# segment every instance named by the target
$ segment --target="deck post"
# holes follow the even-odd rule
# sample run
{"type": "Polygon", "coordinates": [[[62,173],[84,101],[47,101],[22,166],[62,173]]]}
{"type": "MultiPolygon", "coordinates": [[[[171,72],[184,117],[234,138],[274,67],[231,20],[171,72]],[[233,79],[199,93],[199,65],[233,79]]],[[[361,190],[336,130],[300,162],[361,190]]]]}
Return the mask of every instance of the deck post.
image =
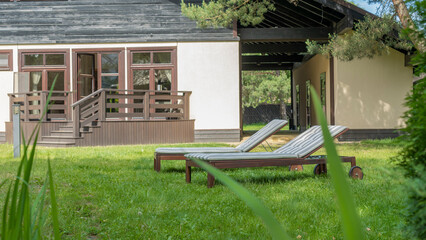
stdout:
{"type": "Polygon", "coordinates": [[[71,94],[68,92],[64,93],[66,94],[66,101],[65,105],[66,109],[65,110],[66,116],[66,120],[72,120],[71,113],[72,113],[71,109],[73,108],[71,107],[72,101],[72,94],[71,94]]]}
{"type": "MultiPolygon", "coordinates": [[[[40,113],[42,117],[43,112],[45,108],[44,108],[46,104],[46,94],[45,92],[41,92],[40,95],[40,113]]],[[[47,119],[47,111],[41,120],[43,121],[46,121],[47,119]]]]}
{"type": "Polygon", "coordinates": [[[73,110],[73,129],[74,137],[80,137],[80,105],[76,105],[73,110]]]}
{"type": "Polygon", "coordinates": [[[184,120],[189,120],[190,118],[190,99],[189,101],[191,93],[192,92],[185,92],[184,95],[184,110],[183,108],[184,114],[184,120]]]}
{"type": "Polygon", "coordinates": [[[106,93],[105,91],[101,91],[99,101],[99,121],[105,121],[106,117],[106,93]]]}
{"type": "Polygon", "coordinates": [[[144,120],[149,120],[150,116],[150,94],[149,92],[145,92],[144,97],[144,120]]]}
{"type": "Polygon", "coordinates": [[[29,121],[29,115],[28,104],[29,104],[27,99],[28,95],[26,94],[24,94],[24,121],[29,121]]]}
{"type": "Polygon", "coordinates": [[[10,100],[9,105],[10,113],[9,111],[10,116],[9,117],[11,118],[9,118],[12,123],[13,119],[13,108],[12,110],[13,100],[14,99],[13,95],[9,95],[9,102],[10,100]]]}

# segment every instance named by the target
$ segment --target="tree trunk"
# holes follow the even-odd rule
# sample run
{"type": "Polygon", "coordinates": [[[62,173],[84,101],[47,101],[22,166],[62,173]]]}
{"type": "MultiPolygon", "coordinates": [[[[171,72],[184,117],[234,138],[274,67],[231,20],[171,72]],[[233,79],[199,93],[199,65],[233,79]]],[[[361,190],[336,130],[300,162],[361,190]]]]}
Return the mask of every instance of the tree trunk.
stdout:
{"type": "Polygon", "coordinates": [[[417,32],[417,30],[406,6],[403,0],[392,0],[393,3],[395,8],[396,13],[397,13],[403,27],[410,30],[409,31],[408,36],[415,46],[415,47],[419,52],[424,53],[425,51],[425,46],[424,39],[420,38],[417,32]]]}

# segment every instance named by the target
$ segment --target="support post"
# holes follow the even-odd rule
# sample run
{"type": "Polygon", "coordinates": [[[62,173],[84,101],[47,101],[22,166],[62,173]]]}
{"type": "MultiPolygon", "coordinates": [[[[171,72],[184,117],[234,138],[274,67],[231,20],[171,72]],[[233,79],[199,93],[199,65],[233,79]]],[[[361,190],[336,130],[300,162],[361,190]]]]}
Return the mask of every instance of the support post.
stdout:
{"type": "Polygon", "coordinates": [[[149,117],[150,113],[150,94],[149,92],[145,92],[144,99],[144,120],[149,120],[150,116],[149,117]]]}
{"type": "Polygon", "coordinates": [[[73,131],[74,137],[80,137],[80,105],[76,105],[73,110],[73,131]]]}
{"type": "Polygon", "coordinates": [[[72,94],[68,92],[64,93],[66,94],[66,105],[65,103],[66,110],[65,108],[66,114],[66,120],[72,120],[72,112],[71,108],[72,110],[71,104],[72,106],[72,94]]]}
{"type": "Polygon", "coordinates": [[[9,95],[9,102],[10,100],[9,105],[9,110],[10,108],[9,115],[9,120],[12,121],[13,121],[13,107],[12,109],[13,103],[13,99],[14,99],[13,95],[9,95]]]}
{"type": "Polygon", "coordinates": [[[24,121],[29,121],[29,115],[28,104],[29,106],[28,97],[27,99],[28,95],[26,94],[24,94],[24,121]]]}
{"type": "Polygon", "coordinates": [[[189,120],[190,118],[190,98],[191,92],[185,92],[184,95],[184,120],[189,120]]]}
{"type": "Polygon", "coordinates": [[[13,140],[14,158],[19,158],[21,154],[20,155],[21,147],[20,127],[20,105],[18,104],[13,104],[11,110],[13,114],[13,140]]]}
{"type": "MultiPolygon", "coordinates": [[[[41,117],[45,108],[47,98],[46,100],[46,94],[45,92],[41,92],[40,95],[40,113],[41,117]]],[[[41,120],[43,121],[47,121],[47,111],[41,120]]]]}
{"type": "Polygon", "coordinates": [[[101,91],[99,101],[99,121],[105,121],[106,117],[106,93],[105,91],[101,91]]]}

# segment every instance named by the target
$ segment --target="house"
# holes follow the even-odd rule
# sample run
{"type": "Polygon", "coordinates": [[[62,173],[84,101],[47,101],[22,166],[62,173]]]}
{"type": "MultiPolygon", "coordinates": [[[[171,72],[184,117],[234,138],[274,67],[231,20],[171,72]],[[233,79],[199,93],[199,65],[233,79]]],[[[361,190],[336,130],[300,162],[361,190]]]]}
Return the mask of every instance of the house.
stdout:
{"type": "Polygon", "coordinates": [[[5,131],[8,142],[12,140],[11,104],[20,104],[22,127],[27,135],[37,120],[43,118],[40,141],[43,146],[70,146],[218,141],[236,142],[240,140],[242,123],[241,110],[241,70],[292,70],[292,83],[294,118],[291,122],[292,126],[304,129],[316,123],[306,86],[312,84],[323,94],[324,108],[331,124],[345,124],[354,131],[348,136],[365,136],[371,133],[389,134],[401,124],[400,116],[404,110],[402,106],[404,96],[410,89],[412,68],[405,65],[405,52],[393,50],[391,55],[347,63],[324,57],[306,55],[305,39],[326,41],[329,33],[351,30],[353,23],[368,13],[341,0],[304,0],[295,5],[283,0],[276,1],[277,11],[266,14],[266,20],[255,28],[241,26],[235,22],[233,28],[199,29],[194,22],[181,15],[179,0],[104,0],[16,1],[0,1],[0,79],[2,83],[0,90],[0,132],[5,131]],[[47,93],[56,78],[52,103],[48,115],[41,116],[41,107],[47,100],[47,93]]]}

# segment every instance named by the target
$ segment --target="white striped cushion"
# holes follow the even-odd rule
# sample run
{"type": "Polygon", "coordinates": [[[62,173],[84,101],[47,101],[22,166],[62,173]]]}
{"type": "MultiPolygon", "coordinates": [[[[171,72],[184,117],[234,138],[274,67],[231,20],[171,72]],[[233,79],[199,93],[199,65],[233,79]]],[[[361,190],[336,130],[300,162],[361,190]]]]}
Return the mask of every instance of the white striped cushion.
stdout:
{"type": "Polygon", "coordinates": [[[274,153],[268,152],[244,152],[240,153],[216,153],[218,154],[213,153],[209,154],[203,153],[196,153],[186,154],[185,157],[191,159],[191,158],[195,158],[203,160],[240,160],[261,159],[279,159],[294,158],[298,158],[298,156],[291,154],[274,153]]]}
{"type": "Polygon", "coordinates": [[[154,151],[157,153],[170,154],[177,154],[198,153],[217,153],[232,152],[237,153],[241,151],[237,149],[232,147],[189,147],[185,148],[179,147],[175,147],[177,148],[158,148],[154,151]]]}
{"type": "Polygon", "coordinates": [[[246,152],[250,150],[261,143],[263,141],[277,131],[283,127],[289,122],[285,120],[275,119],[274,119],[258,131],[245,141],[235,148],[241,150],[241,152],[246,152]]]}
{"type": "MultiPolygon", "coordinates": [[[[304,157],[319,147],[323,145],[324,142],[323,139],[322,131],[320,126],[313,126],[280,148],[274,151],[274,153],[296,154],[300,157],[304,157]]],[[[334,137],[347,129],[347,127],[343,126],[328,126],[331,136],[334,137]]]]}

